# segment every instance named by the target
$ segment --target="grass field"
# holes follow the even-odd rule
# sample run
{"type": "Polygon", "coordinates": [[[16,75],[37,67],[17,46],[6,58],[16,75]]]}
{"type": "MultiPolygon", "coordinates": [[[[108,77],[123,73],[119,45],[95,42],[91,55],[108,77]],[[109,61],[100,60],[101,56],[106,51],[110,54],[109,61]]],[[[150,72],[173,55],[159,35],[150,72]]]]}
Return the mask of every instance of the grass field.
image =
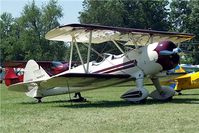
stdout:
{"type": "MultiPolygon", "coordinates": [[[[81,103],[72,103],[68,102],[69,96],[67,95],[62,95],[44,98],[42,103],[36,103],[34,99],[28,97],[21,93],[9,92],[4,85],[1,85],[0,94],[1,92],[1,117],[0,132],[5,133],[10,133],[14,132],[19,133],[41,133],[39,132],[45,133],[49,132],[56,133],[117,133],[123,133],[127,132],[131,133],[146,132],[146,133],[150,132],[155,133],[160,132],[179,133],[194,133],[199,132],[199,90],[182,91],[184,95],[179,96],[175,96],[171,102],[164,103],[148,99],[146,104],[131,104],[119,98],[128,88],[112,88],[90,91],[82,93],[89,102],[81,103]]],[[[152,86],[145,86],[151,90],[152,90],[152,86]]]]}

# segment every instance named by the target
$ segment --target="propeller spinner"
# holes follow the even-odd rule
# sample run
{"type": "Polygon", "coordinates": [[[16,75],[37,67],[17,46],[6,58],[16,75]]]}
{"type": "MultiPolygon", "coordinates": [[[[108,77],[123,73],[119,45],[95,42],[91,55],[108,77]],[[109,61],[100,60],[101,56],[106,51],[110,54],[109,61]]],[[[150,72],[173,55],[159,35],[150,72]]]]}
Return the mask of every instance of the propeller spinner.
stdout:
{"type": "Polygon", "coordinates": [[[157,46],[154,50],[158,53],[158,58],[157,63],[159,63],[163,68],[163,70],[169,70],[174,68],[179,64],[180,58],[178,54],[180,51],[181,53],[181,49],[176,47],[176,46],[173,42],[169,41],[163,41],[159,42],[157,46]]]}

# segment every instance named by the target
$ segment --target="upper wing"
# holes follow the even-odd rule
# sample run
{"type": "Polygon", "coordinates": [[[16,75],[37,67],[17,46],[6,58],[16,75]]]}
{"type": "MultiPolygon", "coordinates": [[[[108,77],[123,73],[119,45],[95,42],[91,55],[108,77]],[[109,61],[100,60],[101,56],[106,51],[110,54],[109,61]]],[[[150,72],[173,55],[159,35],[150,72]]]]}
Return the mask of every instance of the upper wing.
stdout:
{"type": "Polygon", "coordinates": [[[50,89],[56,87],[61,87],[78,88],[83,90],[96,89],[111,86],[117,85],[123,83],[134,80],[136,79],[131,78],[130,75],[121,75],[103,74],[94,74],[76,73],[70,73],[56,77],[51,77],[50,79],[43,81],[34,82],[24,83],[20,83],[9,86],[8,90],[16,91],[27,92],[28,90],[28,85],[33,84],[31,85],[35,85],[33,83],[39,84],[40,88],[38,89],[50,89]]]}
{"type": "Polygon", "coordinates": [[[70,24],[68,25],[60,26],[50,31],[46,34],[45,38],[49,40],[54,40],[58,41],[71,42],[73,37],[75,38],[76,42],[89,43],[90,33],[91,30],[92,32],[92,36],[91,43],[96,43],[96,44],[105,42],[113,40],[119,41],[130,42],[129,44],[133,44],[135,41],[137,45],[145,45],[149,43],[158,42],[164,40],[169,40],[174,42],[177,43],[192,39],[195,36],[191,34],[176,33],[174,32],[169,32],[150,30],[137,29],[129,28],[114,27],[106,26],[95,25],[81,24],[70,24]]]}

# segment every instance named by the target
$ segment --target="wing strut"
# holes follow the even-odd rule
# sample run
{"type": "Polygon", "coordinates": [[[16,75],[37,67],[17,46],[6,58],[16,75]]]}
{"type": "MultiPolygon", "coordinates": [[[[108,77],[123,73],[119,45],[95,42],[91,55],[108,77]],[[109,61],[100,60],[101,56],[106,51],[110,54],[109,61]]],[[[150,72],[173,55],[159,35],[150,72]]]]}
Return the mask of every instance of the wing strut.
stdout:
{"type": "Polygon", "coordinates": [[[86,69],[81,55],[79,48],[75,39],[76,38],[73,38],[75,42],[76,50],[77,48],[78,55],[83,66],[85,72],[86,74],[86,69]]]}
{"type": "Polygon", "coordinates": [[[69,66],[69,71],[71,69],[72,61],[73,50],[74,42],[74,38],[72,38],[71,46],[70,53],[69,66]]]}
{"type": "Polygon", "coordinates": [[[121,52],[123,55],[124,53],[124,52],[121,48],[115,41],[115,40],[110,39],[112,40],[112,41],[121,52]]]}
{"type": "Polygon", "coordinates": [[[89,43],[87,57],[87,66],[86,73],[89,73],[89,67],[90,55],[91,49],[92,35],[92,29],[90,32],[89,39],[89,43]]]}

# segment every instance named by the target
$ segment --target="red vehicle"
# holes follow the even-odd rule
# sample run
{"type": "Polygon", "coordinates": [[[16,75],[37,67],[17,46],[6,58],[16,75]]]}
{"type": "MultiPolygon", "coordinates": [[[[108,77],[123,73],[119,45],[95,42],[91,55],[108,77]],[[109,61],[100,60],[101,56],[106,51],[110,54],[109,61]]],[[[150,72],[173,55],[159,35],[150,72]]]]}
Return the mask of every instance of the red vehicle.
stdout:
{"type": "MultiPolygon", "coordinates": [[[[22,82],[23,82],[24,69],[26,64],[26,62],[24,61],[14,61],[12,62],[7,62],[4,64],[5,70],[5,78],[4,76],[5,84],[8,86],[15,83],[22,82]]],[[[58,74],[69,69],[69,64],[67,62],[55,61],[37,61],[38,65],[39,65],[51,76],[58,74]]],[[[76,65],[76,63],[72,63],[72,66],[76,65]]]]}

